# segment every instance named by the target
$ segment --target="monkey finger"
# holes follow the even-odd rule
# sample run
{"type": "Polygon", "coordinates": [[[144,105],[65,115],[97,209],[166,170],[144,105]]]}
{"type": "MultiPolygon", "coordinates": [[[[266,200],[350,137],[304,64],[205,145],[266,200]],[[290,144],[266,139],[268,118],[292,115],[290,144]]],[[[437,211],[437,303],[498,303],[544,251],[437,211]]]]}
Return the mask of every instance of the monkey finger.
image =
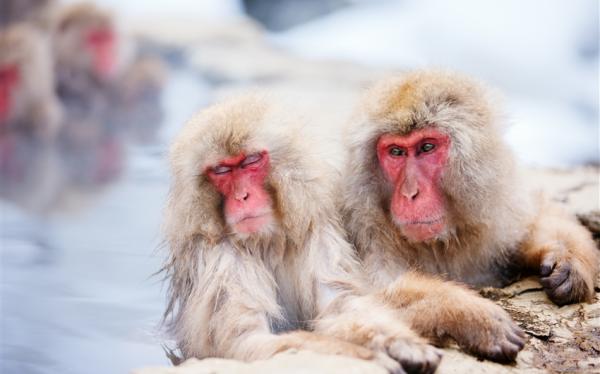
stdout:
{"type": "Polygon", "coordinates": [[[387,347],[388,354],[402,364],[402,366],[407,373],[418,373],[427,374],[435,372],[442,357],[442,351],[430,345],[421,343],[411,344],[400,340],[396,340],[387,347]]]}
{"type": "Polygon", "coordinates": [[[482,352],[478,355],[480,356],[487,359],[498,362],[502,362],[505,361],[504,353],[503,352],[501,347],[499,346],[495,346],[487,352],[482,352]]]}
{"type": "Polygon", "coordinates": [[[521,349],[524,347],[525,341],[526,336],[522,330],[513,321],[509,319],[507,320],[508,328],[504,330],[504,335],[507,340],[512,343],[516,345],[521,349]]]}
{"type": "Polygon", "coordinates": [[[485,354],[481,356],[496,362],[506,363],[514,360],[520,350],[518,346],[514,344],[508,342],[504,342],[503,344],[496,345],[485,354]]]}
{"type": "Polygon", "coordinates": [[[523,347],[516,344],[515,344],[507,342],[508,343],[503,344],[503,348],[504,356],[507,362],[511,362],[515,360],[519,352],[522,348],[523,347]]]}
{"type": "Polygon", "coordinates": [[[386,369],[387,372],[391,374],[406,374],[406,372],[403,368],[401,364],[386,354],[381,352],[376,354],[374,361],[386,369]]]}
{"type": "Polygon", "coordinates": [[[540,266],[539,272],[541,277],[546,277],[550,275],[554,269],[556,264],[555,256],[551,254],[544,258],[540,266]]]}
{"type": "Polygon", "coordinates": [[[520,326],[509,316],[509,321],[511,333],[523,339],[527,336],[526,335],[520,326]]]}
{"type": "Polygon", "coordinates": [[[519,350],[520,350],[524,347],[525,343],[525,339],[522,337],[514,333],[511,333],[507,334],[507,339],[512,343],[518,346],[519,350]]]}
{"type": "Polygon", "coordinates": [[[559,266],[553,271],[549,277],[544,277],[540,279],[540,283],[542,284],[544,288],[550,289],[554,289],[561,285],[564,281],[568,279],[571,271],[571,266],[569,263],[565,263],[559,266]]]}
{"type": "Polygon", "coordinates": [[[574,296],[572,291],[573,289],[573,280],[569,279],[563,283],[558,287],[554,289],[548,290],[547,289],[547,293],[550,299],[555,303],[560,306],[573,302],[574,296]]]}
{"type": "Polygon", "coordinates": [[[527,335],[525,333],[518,325],[514,324],[513,328],[512,329],[513,333],[522,339],[526,339],[527,335]]]}

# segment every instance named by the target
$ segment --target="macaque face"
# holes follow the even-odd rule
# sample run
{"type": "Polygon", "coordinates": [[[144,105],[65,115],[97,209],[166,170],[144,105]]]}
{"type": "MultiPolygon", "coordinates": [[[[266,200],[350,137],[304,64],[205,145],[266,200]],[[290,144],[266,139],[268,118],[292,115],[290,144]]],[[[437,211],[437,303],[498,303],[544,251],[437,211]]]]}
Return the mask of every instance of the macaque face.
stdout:
{"type": "Polygon", "coordinates": [[[395,223],[400,229],[405,237],[411,241],[418,242],[430,240],[440,236],[446,231],[446,212],[442,190],[440,184],[440,177],[446,164],[450,142],[450,137],[434,129],[414,130],[407,135],[385,134],[379,138],[377,144],[377,154],[380,166],[387,181],[392,189],[392,195],[390,201],[390,212],[395,223]]]}
{"type": "Polygon", "coordinates": [[[206,174],[211,182],[223,197],[223,211],[226,222],[236,233],[245,234],[250,234],[262,231],[269,227],[273,219],[271,198],[265,187],[265,179],[269,171],[269,155],[267,151],[264,151],[247,155],[242,154],[222,160],[215,165],[207,168],[206,174]]]}
{"type": "Polygon", "coordinates": [[[18,86],[20,79],[20,74],[18,66],[16,64],[0,65],[0,120],[7,120],[9,116],[12,105],[11,97],[18,86]]]}
{"type": "Polygon", "coordinates": [[[85,44],[92,56],[93,67],[95,74],[100,77],[105,78],[111,75],[114,69],[116,59],[115,40],[115,35],[113,31],[110,27],[95,27],[86,31],[85,36],[85,44]]]}

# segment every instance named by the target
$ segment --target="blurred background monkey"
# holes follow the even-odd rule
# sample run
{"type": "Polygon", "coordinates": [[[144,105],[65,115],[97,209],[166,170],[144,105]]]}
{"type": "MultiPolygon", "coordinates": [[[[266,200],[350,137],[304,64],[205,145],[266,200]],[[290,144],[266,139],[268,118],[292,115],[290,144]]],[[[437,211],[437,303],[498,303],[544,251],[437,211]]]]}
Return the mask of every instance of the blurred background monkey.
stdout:
{"type": "Polygon", "coordinates": [[[0,30],[0,86],[0,136],[8,132],[16,131],[23,135],[31,136],[35,138],[48,140],[54,138],[60,129],[62,113],[61,107],[54,89],[54,72],[51,57],[51,50],[48,40],[35,28],[23,23],[15,23],[0,30]]]}

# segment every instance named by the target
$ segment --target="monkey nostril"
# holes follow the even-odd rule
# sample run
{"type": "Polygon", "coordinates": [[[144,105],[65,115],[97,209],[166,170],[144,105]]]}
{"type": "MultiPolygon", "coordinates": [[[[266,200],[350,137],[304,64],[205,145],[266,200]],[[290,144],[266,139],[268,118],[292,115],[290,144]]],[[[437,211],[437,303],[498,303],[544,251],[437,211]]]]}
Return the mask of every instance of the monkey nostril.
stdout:
{"type": "Polygon", "coordinates": [[[249,193],[247,192],[236,192],[233,197],[236,200],[240,202],[242,202],[248,200],[249,196],[249,193]]]}
{"type": "Polygon", "coordinates": [[[402,194],[404,197],[406,199],[410,201],[415,200],[419,194],[419,191],[417,190],[413,190],[415,191],[403,191],[402,194]]]}

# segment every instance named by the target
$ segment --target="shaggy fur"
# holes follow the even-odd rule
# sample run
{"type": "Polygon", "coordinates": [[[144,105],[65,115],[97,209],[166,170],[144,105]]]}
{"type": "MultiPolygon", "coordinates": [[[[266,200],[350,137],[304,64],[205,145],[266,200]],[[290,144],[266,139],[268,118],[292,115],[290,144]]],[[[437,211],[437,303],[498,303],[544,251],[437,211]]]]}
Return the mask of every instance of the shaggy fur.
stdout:
{"type": "Polygon", "coordinates": [[[19,132],[43,139],[53,138],[58,132],[61,121],[61,112],[60,105],[54,91],[54,75],[51,54],[48,41],[39,31],[25,24],[14,24],[0,31],[0,67],[14,65],[18,66],[18,83],[15,90],[10,95],[11,105],[8,118],[3,122],[0,118],[0,129],[19,132]]]}
{"type": "Polygon", "coordinates": [[[337,353],[376,360],[392,371],[400,369],[396,361],[424,372],[434,370],[440,358],[439,352],[413,333],[392,310],[366,293],[351,246],[345,241],[334,203],[329,178],[332,173],[316,155],[314,141],[307,142],[289,113],[267,104],[265,100],[250,95],[231,100],[208,109],[193,117],[184,127],[171,148],[172,187],[165,215],[164,227],[170,254],[164,269],[170,281],[170,299],[165,317],[184,358],[214,356],[248,360],[263,359],[288,348],[304,348],[326,353],[337,353]],[[222,211],[222,198],[202,171],[221,160],[242,153],[249,154],[263,150],[270,152],[271,168],[265,187],[271,194],[277,223],[267,233],[239,236],[227,228],[222,211]]]}
{"type": "MultiPolygon", "coordinates": [[[[469,79],[448,72],[423,71],[389,79],[377,85],[368,92],[349,132],[349,163],[344,181],[344,222],[372,281],[379,286],[391,286],[389,297],[408,307],[416,300],[437,300],[431,310],[422,307],[418,313],[406,312],[414,327],[423,333],[436,335],[435,326],[454,325],[453,330],[471,331],[473,335],[484,334],[487,322],[478,317],[485,303],[472,297],[468,303],[464,299],[464,290],[449,291],[448,286],[434,280],[429,290],[400,282],[392,284],[399,275],[414,270],[477,286],[503,286],[528,271],[541,272],[543,284],[549,297],[558,304],[590,300],[593,295],[593,283],[598,271],[597,253],[589,233],[571,217],[543,199],[534,199],[525,192],[517,178],[513,156],[501,136],[503,120],[494,110],[496,100],[479,85],[469,79]],[[408,134],[411,130],[432,127],[450,136],[451,142],[448,162],[441,179],[449,225],[445,234],[431,241],[414,243],[404,238],[392,219],[389,209],[391,191],[380,170],[375,147],[378,138],[384,134],[408,134]],[[446,308],[464,309],[459,315],[443,316],[446,308]],[[475,328],[471,318],[482,325],[481,329],[475,328]]],[[[454,336],[463,345],[469,347],[471,337],[454,336]]],[[[488,307],[490,314],[498,314],[489,303],[488,307]]]]}

